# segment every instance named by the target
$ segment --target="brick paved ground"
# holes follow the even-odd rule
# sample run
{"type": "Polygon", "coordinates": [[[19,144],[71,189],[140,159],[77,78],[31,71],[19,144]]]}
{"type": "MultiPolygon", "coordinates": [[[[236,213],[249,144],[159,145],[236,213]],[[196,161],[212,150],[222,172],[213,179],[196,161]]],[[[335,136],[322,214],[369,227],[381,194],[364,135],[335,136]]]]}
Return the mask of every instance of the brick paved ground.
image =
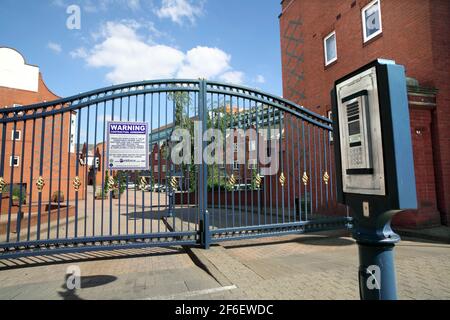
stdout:
{"type": "MultiPolygon", "coordinates": [[[[225,243],[221,246],[214,246],[208,251],[193,249],[215,278],[197,266],[182,248],[155,249],[59,256],[56,264],[45,264],[43,259],[32,258],[19,262],[29,267],[12,268],[18,261],[0,261],[0,299],[59,299],[63,298],[102,299],[308,299],[358,299],[357,268],[357,247],[352,239],[314,235],[304,235],[225,243]],[[82,289],[74,293],[65,289],[65,272],[69,265],[80,265],[83,278],[82,289]],[[131,258],[122,258],[128,253],[136,254],[131,258]],[[107,259],[98,260],[99,256],[107,259]]],[[[404,240],[397,246],[396,255],[399,295],[401,299],[450,299],[450,245],[404,240]]]]}

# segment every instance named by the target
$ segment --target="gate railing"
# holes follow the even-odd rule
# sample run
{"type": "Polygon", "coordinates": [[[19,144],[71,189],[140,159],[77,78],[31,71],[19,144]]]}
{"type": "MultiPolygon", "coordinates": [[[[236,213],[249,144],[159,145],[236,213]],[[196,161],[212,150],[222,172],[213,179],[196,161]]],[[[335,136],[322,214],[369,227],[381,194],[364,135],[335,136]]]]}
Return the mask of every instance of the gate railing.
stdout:
{"type": "MultiPolygon", "coordinates": [[[[134,247],[200,244],[205,247],[219,241],[348,227],[351,219],[336,203],[336,189],[333,164],[330,120],[286,100],[249,88],[202,80],[162,80],[140,82],[109,87],[54,101],[27,106],[0,109],[0,258],[134,247]],[[170,156],[174,147],[170,138],[178,127],[193,133],[195,122],[200,122],[202,135],[213,129],[224,134],[252,130],[257,134],[246,138],[232,154],[232,163],[207,163],[202,157],[199,163],[175,164],[170,156]],[[118,171],[107,168],[107,121],[145,122],[149,124],[149,170],[118,171]],[[262,140],[268,143],[266,156],[274,150],[279,167],[273,174],[261,174],[271,165],[261,163],[262,140]],[[244,154],[243,163],[234,159],[244,154]],[[256,158],[249,156],[256,152],[256,158]]],[[[201,139],[201,152],[208,147],[208,142],[201,139]]],[[[192,145],[192,153],[199,151],[192,145]]]]}

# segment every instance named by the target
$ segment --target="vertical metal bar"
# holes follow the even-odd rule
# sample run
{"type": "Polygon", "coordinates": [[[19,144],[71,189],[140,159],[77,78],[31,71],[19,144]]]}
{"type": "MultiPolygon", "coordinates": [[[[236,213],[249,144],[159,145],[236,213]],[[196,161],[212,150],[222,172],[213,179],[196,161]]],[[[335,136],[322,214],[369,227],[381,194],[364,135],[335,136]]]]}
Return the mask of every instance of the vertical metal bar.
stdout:
{"type": "MultiPolygon", "coordinates": [[[[270,178],[269,176],[270,196],[270,223],[273,224],[273,197],[273,192],[272,179],[272,175],[270,178]]],[[[268,139],[270,147],[271,148],[267,151],[270,152],[270,157],[274,156],[272,154],[272,131],[271,124],[270,126],[271,120],[270,112],[268,109],[268,120],[269,128],[268,139]]],[[[274,107],[272,106],[269,108],[272,109],[272,121],[275,128],[275,126],[274,107]]],[[[278,223],[278,219],[277,217],[277,221],[278,223]]],[[[273,176],[276,177],[276,175],[273,176]]]]}
{"type": "MultiPolygon", "coordinates": [[[[242,196],[241,191],[242,179],[241,175],[242,167],[240,163],[238,163],[239,168],[239,179],[238,198],[239,218],[239,228],[240,226],[241,228],[243,219],[242,214],[242,205],[241,200],[242,196]]],[[[242,124],[242,119],[240,107],[240,99],[241,98],[237,97],[237,128],[240,128],[242,124]]],[[[238,151],[241,152],[243,151],[239,149],[239,139],[238,141],[238,151]]],[[[239,157],[238,155],[238,159],[239,161],[239,157]]],[[[244,144],[245,146],[245,141],[244,144]]]]}
{"type": "Polygon", "coordinates": [[[90,112],[91,107],[89,104],[88,109],[88,111],[86,129],[86,153],[84,162],[85,170],[85,176],[83,185],[85,192],[85,199],[84,222],[84,237],[88,236],[87,235],[87,213],[88,201],[87,203],[88,195],[88,180],[89,154],[89,140],[90,118],[90,112]]]}
{"type": "MultiPolygon", "coordinates": [[[[235,117],[234,113],[234,109],[232,106],[231,110],[232,120],[232,125],[231,125],[233,136],[233,153],[232,160],[233,158],[232,171],[232,175],[234,175],[236,158],[235,160],[235,158],[236,152],[234,147],[236,142],[235,143],[234,136],[237,136],[236,132],[235,117]]],[[[233,184],[232,189],[232,226],[234,229],[235,225],[235,216],[236,218],[235,209],[235,187],[233,184]]],[[[231,100],[233,100],[233,98],[231,95],[231,100]]],[[[236,111],[239,112],[239,110],[236,111]]]]}
{"type": "Polygon", "coordinates": [[[70,181],[71,158],[72,136],[72,111],[69,111],[69,133],[68,137],[69,139],[68,144],[69,146],[67,152],[68,152],[67,165],[68,170],[67,171],[66,190],[67,194],[66,205],[66,211],[65,236],[66,240],[69,236],[69,207],[70,191],[69,187],[70,181]]]}
{"type": "MultiPolygon", "coordinates": [[[[227,164],[228,166],[226,159],[227,147],[226,132],[228,127],[231,123],[232,122],[228,123],[229,118],[228,117],[228,112],[229,112],[226,105],[226,97],[227,97],[224,93],[223,97],[224,101],[224,108],[225,118],[227,121],[225,129],[224,127],[224,132],[223,132],[225,139],[223,147],[224,157],[223,162],[224,160],[224,176],[225,180],[227,179],[227,164]]],[[[225,209],[225,226],[227,229],[228,225],[228,191],[226,187],[224,187],[225,209]]],[[[230,98],[230,111],[232,110],[232,106],[231,97],[230,98]]],[[[219,228],[223,228],[222,224],[219,228]]],[[[227,181],[223,181],[225,182],[223,183],[227,183],[227,181]]]]}
{"type": "MultiPolygon", "coordinates": [[[[22,198],[22,196],[24,192],[23,188],[24,170],[25,163],[25,159],[24,155],[25,155],[26,133],[26,128],[27,126],[26,119],[23,123],[22,142],[21,161],[20,186],[20,194],[22,198]]],[[[17,216],[16,230],[17,236],[17,242],[19,242],[21,237],[21,225],[23,213],[22,212],[23,201],[19,201],[19,208],[17,216]]],[[[26,198],[26,189],[25,191],[25,200],[26,198]]],[[[1,198],[0,201],[1,203],[1,198]]]]}
{"type": "MultiPolygon", "coordinates": [[[[280,135],[278,143],[279,143],[279,152],[278,156],[280,161],[280,169],[282,173],[282,169],[283,170],[281,161],[282,159],[281,155],[282,151],[281,138],[281,113],[282,112],[277,109],[278,115],[278,122],[279,130],[278,130],[280,135]]],[[[279,181],[275,181],[276,197],[276,219],[277,225],[279,222],[279,191],[278,189],[279,181]]],[[[275,124],[276,115],[275,112],[275,108],[274,111],[274,129],[276,129],[275,124]]],[[[280,174],[278,174],[279,178],[280,174]]]]}
{"type": "MultiPolygon", "coordinates": [[[[267,222],[267,194],[268,190],[267,186],[267,179],[265,175],[263,178],[263,189],[264,187],[263,193],[264,193],[263,197],[264,217],[264,223],[266,226],[267,222]]],[[[267,129],[265,128],[266,122],[266,108],[267,106],[262,104],[261,107],[262,123],[261,125],[262,129],[261,136],[258,131],[258,139],[264,139],[264,135],[263,132],[267,129]]],[[[265,152],[265,157],[267,157],[267,154],[268,140],[266,135],[266,141],[264,141],[265,152]]],[[[260,156],[259,144],[258,142],[258,160],[260,156]]],[[[261,169],[262,168],[257,169],[260,171],[261,169]]],[[[259,202],[261,202],[261,199],[259,199],[259,202]]],[[[267,119],[269,125],[269,118],[268,120],[267,119]]]]}
{"type": "MultiPolygon", "coordinates": [[[[127,235],[129,235],[129,217],[130,219],[129,212],[129,171],[127,171],[126,174],[126,215],[127,235]]],[[[131,121],[130,120],[130,106],[131,102],[130,101],[131,97],[129,95],[127,98],[127,122],[131,121]]]]}
{"type": "MultiPolygon", "coordinates": [[[[134,223],[134,234],[137,234],[137,181],[135,181],[134,182],[134,223]]],[[[138,119],[137,111],[138,107],[138,97],[136,94],[135,99],[135,119],[136,123],[138,119]]],[[[137,172],[135,170],[135,180],[136,180],[136,176],[137,172]]]]}
{"type": "Polygon", "coordinates": [[[161,162],[161,158],[162,160],[161,151],[161,146],[160,142],[161,138],[161,94],[159,91],[158,96],[158,138],[157,142],[158,148],[157,146],[158,158],[158,221],[158,233],[162,232],[161,231],[160,223],[161,215],[161,162]]]}
{"type": "MultiPolygon", "coordinates": [[[[204,249],[208,249],[210,245],[211,237],[209,227],[209,214],[207,206],[207,166],[205,160],[202,156],[202,162],[200,170],[200,184],[199,193],[201,194],[199,206],[200,206],[202,215],[202,223],[203,227],[202,234],[202,245],[204,249]]],[[[205,80],[201,80],[200,83],[199,108],[200,114],[200,118],[203,124],[202,129],[202,134],[204,134],[207,129],[207,112],[208,110],[206,101],[207,97],[207,86],[205,80]]],[[[202,150],[205,150],[206,142],[202,140],[202,150]]]]}
{"type": "MultiPolygon", "coordinates": [[[[260,110],[261,112],[263,107],[262,103],[259,108],[257,102],[255,102],[256,125],[256,143],[255,147],[256,151],[256,166],[257,174],[259,177],[261,172],[260,169],[260,157],[259,153],[260,149],[259,143],[260,144],[260,110]]],[[[258,225],[261,225],[261,185],[260,185],[257,191],[258,193],[257,197],[258,213],[258,225]]]]}
{"type": "MultiPolygon", "coordinates": [[[[40,164],[39,175],[42,176],[43,174],[44,148],[45,134],[45,125],[46,117],[42,118],[41,136],[40,157],[40,164]]],[[[42,192],[38,192],[38,214],[37,221],[38,219],[37,226],[37,240],[40,240],[41,222],[42,210],[41,205],[42,207],[42,192]]],[[[42,113],[46,111],[45,107],[42,111],[42,113]]]]}
{"type": "MultiPolygon", "coordinates": [[[[284,147],[284,141],[287,139],[283,139],[282,125],[283,126],[284,126],[284,122],[283,124],[281,118],[282,113],[283,112],[279,111],[279,138],[280,152],[279,154],[281,167],[281,171],[284,175],[284,162],[283,155],[286,151],[284,147]]],[[[284,187],[280,186],[281,190],[282,206],[282,222],[285,223],[285,213],[284,192],[284,187]]],[[[283,119],[284,121],[285,116],[284,114],[283,119]]]]}
{"type": "MultiPolygon", "coordinates": [[[[326,157],[325,149],[326,148],[322,149],[322,145],[321,132],[323,132],[323,129],[318,128],[318,135],[319,151],[319,155],[320,167],[318,179],[320,179],[320,206],[324,205],[323,204],[323,175],[325,171],[322,169],[324,168],[323,165],[322,153],[324,153],[324,157],[326,157]]],[[[323,145],[324,147],[326,146],[324,145],[323,145]]]]}
{"type": "MultiPolygon", "coordinates": [[[[311,125],[308,125],[308,131],[309,149],[309,174],[310,180],[312,179],[312,166],[311,147],[311,125]]],[[[310,215],[312,218],[313,199],[312,194],[312,186],[313,184],[311,180],[309,184],[310,191],[309,189],[310,193],[310,215]]]]}
{"type": "MultiPolygon", "coordinates": [[[[305,124],[303,119],[302,122],[302,134],[303,158],[303,168],[305,175],[307,172],[306,151],[306,143],[305,128],[305,124]]],[[[308,221],[308,194],[307,185],[305,182],[305,192],[304,196],[305,200],[305,221],[308,221]]]]}
{"type": "MultiPolygon", "coordinates": [[[[298,159],[297,164],[298,170],[297,168],[298,176],[298,201],[297,205],[298,207],[297,209],[299,213],[299,221],[302,221],[302,210],[301,201],[302,197],[301,184],[302,173],[301,168],[301,156],[300,147],[304,147],[303,143],[301,146],[300,141],[301,141],[300,136],[300,127],[299,122],[302,121],[298,118],[296,118],[297,136],[297,140],[296,138],[297,144],[297,151],[298,159]]],[[[294,214],[297,215],[297,212],[294,214]]]]}
{"type": "MultiPolygon", "coordinates": [[[[321,138],[317,139],[317,127],[313,126],[313,138],[314,144],[313,142],[314,148],[314,171],[315,191],[315,212],[319,211],[318,210],[318,201],[319,195],[318,197],[319,191],[318,192],[319,185],[319,178],[318,169],[317,158],[318,150],[317,152],[318,147],[318,143],[320,143],[320,139],[321,138]],[[319,142],[315,141],[319,139],[319,142]]],[[[319,146],[319,153],[320,151],[320,144],[319,146]]],[[[319,158],[319,162],[320,164],[320,160],[319,158]]]]}
{"type": "MultiPolygon", "coordinates": [[[[64,133],[63,135],[64,123],[64,118],[65,112],[61,113],[60,128],[59,154],[59,161],[58,170],[59,168],[58,177],[58,206],[57,221],[57,225],[56,238],[59,239],[60,237],[60,222],[61,206],[61,202],[60,195],[62,194],[61,190],[62,186],[61,187],[62,179],[62,161],[63,139],[64,133]]],[[[69,123],[70,121],[70,111],[68,112],[69,116],[69,123]]],[[[65,108],[63,107],[65,106],[61,105],[61,109],[65,108]]],[[[68,144],[69,146],[69,150],[70,148],[70,140],[68,144]]]]}
{"type": "MultiPolygon", "coordinates": [[[[244,136],[244,181],[245,191],[244,195],[245,221],[245,225],[248,226],[248,181],[247,177],[248,171],[248,158],[247,154],[248,152],[246,134],[245,136],[245,131],[249,129],[250,125],[250,123],[248,120],[251,115],[248,114],[246,110],[246,99],[243,99],[243,112],[244,116],[243,120],[244,136]]],[[[252,226],[253,224],[253,213],[252,215],[252,226]]]]}
{"type": "MultiPolygon", "coordinates": [[[[6,242],[10,242],[10,235],[11,229],[10,231],[11,217],[11,209],[13,202],[12,200],[13,196],[14,176],[15,168],[14,164],[15,156],[15,150],[16,144],[15,133],[17,129],[17,122],[18,121],[14,120],[13,127],[13,133],[12,137],[13,139],[12,144],[12,148],[10,160],[10,181],[9,188],[10,190],[9,195],[8,216],[7,227],[6,238],[6,242]]],[[[19,198],[19,201],[21,201],[21,198],[19,198]]],[[[5,137],[5,142],[6,140],[6,135],[5,137]]]]}
{"type": "MultiPolygon", "coordinates": [[[[118,194],[118,234],[120,235],[122,234],[121,225],[121,190],[123,181],[123,177],[120,171],[117,173],[118,189],[119,187],[118,194]]],[[[121,96],[120,101],[119,121],[122,122],[123,118],[123,96],[122,98],[121,96]]],[[[128,222],[128,218],[126,221],[128,222]]]]}
{"type": "Polygon", "coordinates": [[[102,156],[102,162],[101,166],[102,174],[102,187],[101,202],[102,200],[101,207],[101,236],[105,235],[104,234],[104,198],[106,194],[105,187],[105,176],[106,172],[105,167],[106,162],[105,159],[105,148],[107,148],[106,135],[106,122],[107,124],[106,115],[106,111],[107,109],[106,100],[103,104],[103,134],[102,141],[103,139],[102,156]]]}
{"type": "MultiPolygon", "coordinates": [[[[327,171],[329,177],[328,162],[328,156],[327,158],[329,143],[328,145],[327,141],[329,138],[329,136],[328,131],[324,131],[323,136],[324,156],[324,161],[325,161],[324,165],[325,171],[327,171]]],[[[329,209],[329,197],[328,190],[329,192],[328,185],[329,187],[329,182],[325,184],[325,196],[326,208],[329,209]]]]}
{"type": "MultiPolygon", "coordinates": [[[[292,120],[294,116],[292,114],[290,117],[291,137],[291,148],[290,148],[292,164],[292,195],[294,202],[293,218],[294,222],[296,222],[295,201],[296,188],[295,187],[296,182],[295,171],[295,159],[294,138],[294,133],[293,122],[292,120]]],[[[291,213],[289,216],[289,222],[291,222],[291,213]]]]}
{"type": "MultiPolygon", "coordinates": [[[[211,197],[211,206],[210,213],[211,225],[214,226],[215,210],[215,205],[214,200],[215,196],[214,192],[215,192],[214,188],[215,178],[215,164],[214,164],[210,166],[212,172],[208,172],[209,177],[206,178],[208,182],[208,178],[211,179],[211,193],[210,191],[211,197]]],[[[214,122],[216,121],[215,117],[217,116],[217,110],[214,106],[214,102],[213,93],[210,93],[210,104],[211,110],[209,110],[208,105],[207,103],[207,109],[210,115],[211,119],[210,118],[211,128],[207,127],[207,131],[209,129],[215,129],[214,126],[214,122]]],[[[208,185],[207,188],[209,187],[208,185]]]]}
{"type": "MultiPolygon", "coordinates": [[[[113,196],[114,190],[110,189],[109,192],[109,204],[110,202],[109,209],[110,212],[109,217],[109,235],[111,236],[113,233],[113,196]]],[[[115,99],[112,99],[111,104],[111,121],[114,121],[115,119],[114,113],[115,109],[115,99]]],[[[109,168],[109,179],[113,179],[113,170],[109,168]]],[[[109,181],[105,182],[109,184],[109,181]]],[[[107,129],[109,132],[109,127],[107,129]]],[[[109,163],[107,163],[108,165],[109,166],[109,163]]]]}
{"type": "MultiPolygon", "coordinates": [[[[291,118],[290,114],[285,114],[285,120],[284,124],[285,136],[284,142],[285,148],[285,153],[284,151],[286,166],[286,182],[287,186],[286,190],[287,194],[287,207],[288,218],[288,222],[291,222],[290,211],[290,195],[291,177],[289,172],[288,172],[290,167],[289,156],[289,152],[291,151],[289,148],[289,140],[288,120],[286,119],[286,115],[290,120],[291,118]]],[[[284,204],[285,197],[283,197],[283,202],[284,204]]]]}
{"type": "MultiPolygon", "coordinates": [[[[78,123],[77,130],[77,138],[76,159],[76,175],[78,178],[79,174],[79,159],[80,149],[79,151],[80,143],[80,137],[81,125],[82,109],[79,109],[78,123]]],[[[79,202],[79,192],[80,191],[76,190],[75,195],[75,238],[79,237],[78,236],[78,231],[79,205],[78,200],[79,202]]]]}
{"type": "Polygon", "coordinates": [[[97,165],[97,140],[98,118],[98,103],[96,103],[95,108],[95,112],[94,139],[94,155],[92,171],[93,171],[93,204],[93,209],[92,213],[93,215],[92,232],[92,236],[95,236],[96,214],[96,210],[95,199],[97,188],[96,183],[97,183],[96,179],[97,171],[96,163],[97,165]]]}
{"type": "Polygon", "coordinates": [[[32,199],[33,191],[33,182],[34,164],[34,160],[35,136],[36,118],[33,118],[33,126],[32,143],[31,154],[30,175],[30,185],[29,183],[30,188],[29,207],[28,215],[27,236],[27,241],[30,241],[31,218],[32,199]]]}
{"type": "MultiPolygon", "coordinates": [[[[58,207],[56,227],[56,239],[59,239],[60,214],[60,209],[61,181],[61,175],[62,143],[62,137],[63,135],[62,126],[61,124],[59,134],[60,138],[59,145],[59,153],[58,174],[58,191],[57,197],[58,207]]],[[[61,113],[61,123],[62,125],[64,113],[61,113]]],[[[52,161],[53,159],[53,150],[54,152],[53,144],[53,140],[52,143],[52,161]]],[[[52,199],[49,200],[49,205],[51,204],[50,203],[52,199]]],[[[63,108],[62,104],[60,108],[63,108]]],[[[52,140],[53,138],[53,132],[52,134],[52,140]]],[[[48,226],[48,229],[50,229],[50,226],[48,226]]],[[[54,128],[54,124],[53,122],[53,126],[54,128]]],[[[50,174],[53,174],[53,170],[52,173],[50,174]]]]}
{"type": "Polygon", "coordinates": [[[152,185],[150,190],[150,233],[153,233],[153,195],[155,191],[154,190],[154,158],[153,131],[153,115],[154,97],[152,92],[151,97],[151,101],[150,116],[151,116],[149,129],[150,133],[150,150],[151,160],[150,177],[150,181],[152,185]]]}
{"type": "MultiPolygon", "coordinates": [[[[142,234],[146,233],[145,232],[145,222],[144,218],[145,212],[145,196],[144,191],[146,190],[142,190],[142,228],[142,234]]],[[[143,100],[143,121],[145,124],[146,120],[146,95],[144,94],[142,98],[143,100]]],[[[145,156],[148,157],[148,154],[145,156]]]]}
{"type": "MultiPolygon", "coordinates": [[[[2,144],[0,158],[0,176],[4,176],[5,159],[6,155],[5,156],[6,142],[6,131],[7,123],[5,122],[3,123],[2,124],[2,134],[1,136],[2,140],[2,144]]],[[[0,193],[0,203],[1,204],[3,196],[3,193],[0,193]]],[[[0,217],[1,219],[2,210],[1,208],[2,206],[0,204],[0,217]]],[[[3,113],[2,118],[6,118],[7,116],[8,115],[4,114],[3,113]]]]}
{"type": "Polygon", "coordinates": [[[51,207],[52,197],[52,192],[53,172],[53,164],[54,144],[54,135],[55,119],[55,115],[53,115],[52,118],[52,127],[51,140],[51,144],[50,157],[51,157],[49,170],[50,174],[49,196],[48,209],[48,213],[47,234],[47,239],[50,239],[51,216],[51,211],[52,211],[51,207]]]}

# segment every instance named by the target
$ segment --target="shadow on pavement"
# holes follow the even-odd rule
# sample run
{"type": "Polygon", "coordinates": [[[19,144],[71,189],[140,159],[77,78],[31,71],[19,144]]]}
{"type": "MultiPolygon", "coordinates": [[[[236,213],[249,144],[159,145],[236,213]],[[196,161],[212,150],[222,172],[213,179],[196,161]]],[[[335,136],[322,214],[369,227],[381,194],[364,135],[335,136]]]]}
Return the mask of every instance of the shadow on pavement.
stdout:
{"type": "Polygon", "coordinates": [[[294,239],[284,240],[283,241],[281,237],[280,240],[270,241],[260,241],[251,243],[239,244],[233,245],[223,244],[224,247],[228,249],[237,248],[254,247],[261,246],[278,245],[290,243],[297,243],[305,245],[320,246],[337,246],[335,247],[344,246],[350,246],[355,244],[354,240],[347,238],[332,236],[301,236],[294,239]]]}
{"type": "Polygon", "coordinates": [[[160,256],[180,254],[184,254],[186,253],[184,249],[180,247],[151,247],[153,248],[137,249],[128,249],[109,251],[88,252],[80,253],[61,254],[52,256],[40,256],[20,258],[16,259],[0,260],[0,271],[25,268],[39,267],[51,265],[66,264],[94,261],[102,261],[124,259],[136,258],[152,256],[160,256]]]}
{"type": "MultiPolygon", "coordinates": [[[[99,287],[113,282],[117,280],[117,277],[108,275],[97,275],[95,276],[84,276],[80,278],[81,288],[79,289],[85,289],[99,287]]],[[[62,286],[63,291],[57,293],[65,300],[83,300],[77,294],[76,289],[70,291],[67,287],[67,275],[66,278],[66,282],[62,286]]]]}

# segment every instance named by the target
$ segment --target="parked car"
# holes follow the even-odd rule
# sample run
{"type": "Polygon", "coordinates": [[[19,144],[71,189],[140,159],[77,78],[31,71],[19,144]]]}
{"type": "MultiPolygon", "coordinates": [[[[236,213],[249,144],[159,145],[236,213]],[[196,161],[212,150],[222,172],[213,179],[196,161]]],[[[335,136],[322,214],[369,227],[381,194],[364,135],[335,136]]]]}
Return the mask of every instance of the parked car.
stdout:
{"type": "Polygon", "coordinates": [[[155,184],[154,187],[154,192],[166,192],[167,190],[167,186],[160,184],[155,184]]]}

